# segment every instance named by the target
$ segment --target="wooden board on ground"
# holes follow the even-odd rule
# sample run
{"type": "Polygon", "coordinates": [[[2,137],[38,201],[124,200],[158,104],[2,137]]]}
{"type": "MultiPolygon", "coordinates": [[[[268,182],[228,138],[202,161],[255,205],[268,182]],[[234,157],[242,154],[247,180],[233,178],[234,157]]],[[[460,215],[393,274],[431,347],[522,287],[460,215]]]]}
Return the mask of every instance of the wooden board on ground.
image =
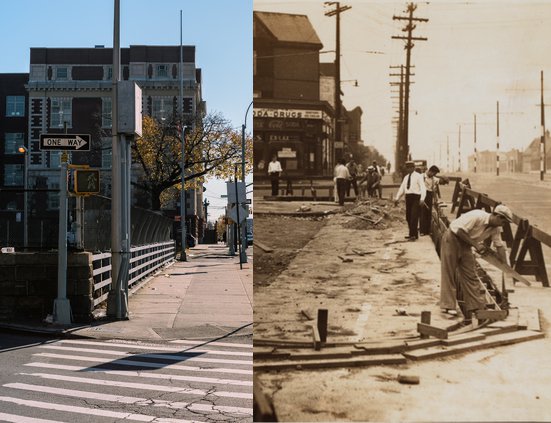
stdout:
{"type": "Polygon", "coordinates": [[[420,334],[432,336],[441,339],[447,339],[448,337],[448,331],[445,329],[440,328],[426,324],[422,323],[418,323],[417,326],[417,330],[420,334]]]}
{"type": "Polygon", "coordinates": [[[319,331],[316,325],[312,325],[311,328],[312,332],[313,344],[315,350],[317,351],[321,349],[321,341],[319,331]]]}
{"type": "Polygon", "coordinates": [[[419,360],[444,357],[457,354],[488,348],[507,345],[536,339],[544,337],[543,333],[531,331],[516,331],[518,332],[506,333],[488,337],[482,341],[478,341],[447,347],[434,347],[407,352],[403,354],[406,358],[414,360],[419,360]]]}
{"type": "Polygon", "coordinates": [[[519,327],[525,328],[528,330],[541,331],[541,328],[539,314],[539,309],[534,307],[519,307],[519,327]]]}
{"type": "Polygon", "coordinates": [[[273,251],[273,249],[260,242],[256,240],[254,240],[253,243],[253,245],[258,247],[262,250],[267,253],[272,253],[273,251]]]}
{"type": "Polygon", "coordinates": [[[480,320],[480,319],[499,320],[504,320],[506,319],[508,315],[508,311],[506,310],[479,310],[477,311],[476,312],[476,318],[480,320]]]}
{"type": "Polygon", "coordinates": [[[290,353],[286,351],[280,351],[273,347],[253,347],[253,359],[286,359],[290,357],[290,353]]]}
{"type": "Polygon", "coordinates": [[[377,365],[394,364],[405,364],[406,360],[403,355],[396,354],[392,355],[384,355],[361,357],[355,357],[347,359],[304,360],[298,360],[273,363],[253,363],[253,371],[287,370],[294,369],[298,370],[303,369],[310,369],[333,368],[377,365]]]}
{"type": "MultiPolygon", "coordinates": [[[[516,322],[510,322],[508,320],[493,322],[488,325],[484,328],[480,330],[480,334],[481,333],[488,336],[506,333],[515,332],[521,329],[516,322]]],[[[521,328],[524,329],[526,328],[521,328]]]]}
{"type": "Polygon", "coordinates": [[[273,406],[272,402],[265,394],[262,389],[260,382],[256,376],[254,376],[253,381],[253,386],[254,417],[254,421],[263,422],[274,421],[278,421],[273,406]]]}
{"type": "Polygon", "coordinates": [[[462,344],[470,342],[479,341],[486,338],[485,334],[474,332],[472,333],[468,333],[462,334],[455,336],[451,336],[447,339],[441,341],[444,346],[450,346],[462,344]]]}

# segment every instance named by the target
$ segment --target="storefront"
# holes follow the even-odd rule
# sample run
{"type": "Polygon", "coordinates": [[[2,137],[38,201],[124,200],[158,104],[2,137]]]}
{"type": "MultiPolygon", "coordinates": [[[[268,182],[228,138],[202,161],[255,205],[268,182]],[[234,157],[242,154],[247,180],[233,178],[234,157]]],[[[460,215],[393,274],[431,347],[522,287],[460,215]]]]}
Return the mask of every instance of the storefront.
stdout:
{"type": "Polygon", "coordinates": [[[267,171],[267,165],[273,155],[277,155],[284,171],[284,176],[290,177],[311,176],[321,176],[332,173],[328,170],[333,168],[332,145],[332,130],[330,117],[325,110],[299,109],[263,108],[259,107],[254,109],[253,119],[254,133],[253,151],[254,149],[255,176],[265,175],[267,171]]]}

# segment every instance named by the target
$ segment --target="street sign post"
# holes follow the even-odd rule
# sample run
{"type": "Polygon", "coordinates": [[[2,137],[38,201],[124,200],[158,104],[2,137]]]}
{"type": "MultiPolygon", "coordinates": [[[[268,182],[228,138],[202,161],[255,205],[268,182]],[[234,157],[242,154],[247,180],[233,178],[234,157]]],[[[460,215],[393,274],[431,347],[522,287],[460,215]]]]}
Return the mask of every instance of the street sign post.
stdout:
{"type": "Polygon", "coordinates": [[[90,134],[40,134],[40,150],[47,150],[58,151],[62,150],[69,151],[90,151],[90,134]]]}

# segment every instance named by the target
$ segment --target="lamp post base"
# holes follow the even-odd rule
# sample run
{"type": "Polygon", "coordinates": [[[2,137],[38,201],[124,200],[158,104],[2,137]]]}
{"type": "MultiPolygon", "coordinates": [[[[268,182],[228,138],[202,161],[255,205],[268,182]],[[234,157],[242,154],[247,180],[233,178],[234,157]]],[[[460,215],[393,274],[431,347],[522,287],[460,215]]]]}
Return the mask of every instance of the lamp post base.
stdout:
{"type": "Polygon", "coordinates": [[[57,324],[70,325],[72,320],[71,317],[72,316],[70,303],[69,299],[65,298],[58,298],[54,300],[53,315],[53,322],[57,324]]]}

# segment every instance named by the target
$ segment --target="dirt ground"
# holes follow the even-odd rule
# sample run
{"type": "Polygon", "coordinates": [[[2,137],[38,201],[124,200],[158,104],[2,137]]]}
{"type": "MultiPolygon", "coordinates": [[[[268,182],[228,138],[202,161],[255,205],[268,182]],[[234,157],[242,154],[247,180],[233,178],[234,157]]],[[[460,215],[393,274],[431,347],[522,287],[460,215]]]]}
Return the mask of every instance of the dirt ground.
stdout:
{"type": "MultiPolygon", "coordinates": [[[[416,336],[421,311],[431,311],[433,325],[444,327],[459,320],[440,312],[438,305],[440,263],[430,237],[422,237],[416,242],[403,242],[407,231],[402,207],[394,208],[391,203],[382,200],[357,207],[347,206],[345,211],[313,221],[280,215],[265,215],[255,223],[255,238],[274,248],[273,236],[279,236],[278,243],[283,243],[282,251],[266,254],[259,261],[255,247],[254,339],[311,340],[308,316],[315,317],[319,308],[329,309],[328,342],[367,342],[373,340],[397,340],[416,336]],[[276,277],[269,277],[269,270],[280,272],[276,277]],[[266,278],[257,280],[259,272],[266,278]]],[[[545,353],[551,346],[549,338],[511,346],[485,350],[448,358],[399,365],[327,370],[295,370],[260,372],[258,376],[266,392],[272,399],[280,421],[506,421],[551,421],[551,356],[545,353]],[[418,375],[422,382],[418,385],[402,385],[395,381],[397,374],[418,375]]],[[[538,285],[529,288],[516,286],[509,299],[513,305],[539,306],[543,311],[542,320],[545,331],[551,308],[551,296],[538,285]]],[[[294,211],[300,204],[265,204],[265,208],[283,213],[294,211]]]]}

